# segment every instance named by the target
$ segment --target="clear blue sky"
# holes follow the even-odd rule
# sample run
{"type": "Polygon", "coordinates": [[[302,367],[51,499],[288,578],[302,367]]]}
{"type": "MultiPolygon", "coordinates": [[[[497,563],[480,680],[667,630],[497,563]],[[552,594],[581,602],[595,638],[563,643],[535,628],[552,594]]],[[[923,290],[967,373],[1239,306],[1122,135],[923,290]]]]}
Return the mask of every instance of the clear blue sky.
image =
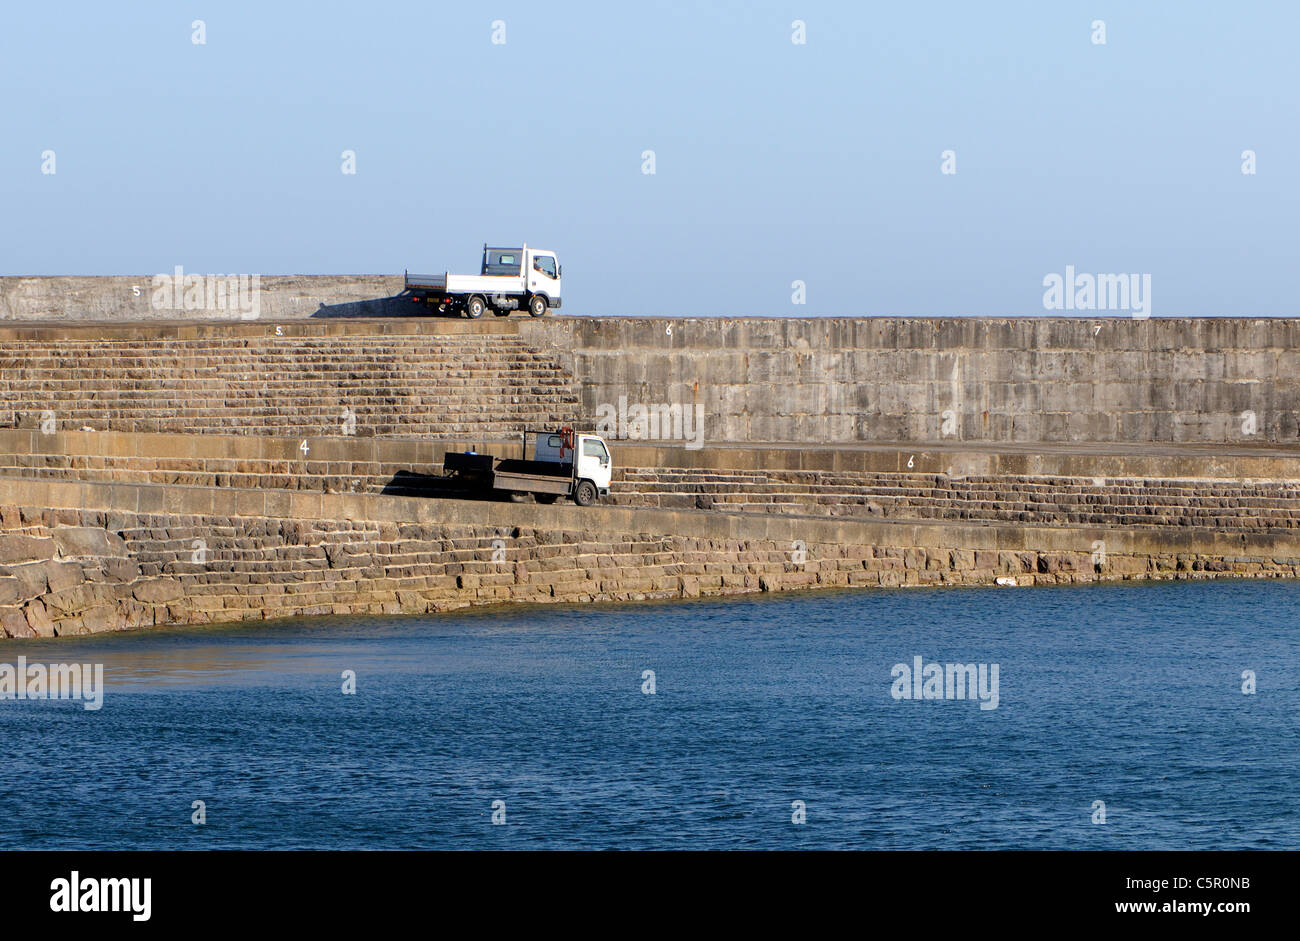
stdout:
{"type": "Polygon", "coordinates": [[[1300,221],[1300,3],[1149,2],[831,3],[805,0],[687,4],[343,2],[4,3],[0,16],[0,274],[150,274],[174,268],[213,273],[376,273],[475,269],[483,241],[555,248],[565,268],[566,314],[1042,314],[1043,276],[1060,271],[1151,273],[1154,314],[1297,315],[1297,233],[1300,221]],[[792,280],[807,282],[807,306],[791,305],[792,280]],[[1257,175],[1241,174],[1241,152],[1256,151],[1257,175]],[[192,20],[205,20],[207,45],[191,44],[192,20]],[[56,175],[41,174],[42,151],[56,151],[56,175]],[[945,149],[956,151],[957,174],[939,172],[945,149]],[[807,45],[791,43],[793,20],[806,22],[807,45]],[[357,174],[341,173],[342,151],[355,150],[357,174]],[[1094,19],[1106,21],[1106,45],[1091,43],[1094,19]],[[656,151],[656,175],[640,172],[645,149],[656,151]],[[505,45],[490,42],[496,19],[506,21],[505,45]]]}

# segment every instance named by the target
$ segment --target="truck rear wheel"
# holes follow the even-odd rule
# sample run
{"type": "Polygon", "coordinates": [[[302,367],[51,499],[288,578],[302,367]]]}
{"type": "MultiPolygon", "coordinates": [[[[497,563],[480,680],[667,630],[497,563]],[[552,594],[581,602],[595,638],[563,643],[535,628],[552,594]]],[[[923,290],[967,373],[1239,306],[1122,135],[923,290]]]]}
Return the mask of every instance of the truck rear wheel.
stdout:
{"type": "Polygon", "coordinates": [[[466,316],[472,319],[477,319],[481,317],[485,311],[487,306],[485,300],[481,296],[475,295],[470,297],[466,303],[465,310],[466,316]]]}
{"type": "Polygon", "coordinates": [[[580,506],[588,506],[595,502],[597,495],[597,491],[595,486],[590,480],[581,480],[574,492],[574,501],[580,506]]]}
{"type": "Polygon", "coordinates": [[[544,315],[548,308],[548,301],[544,296],[538,295],[533,295],[529,301],[529,312],[532,317],[540,317],[544,315]]]}

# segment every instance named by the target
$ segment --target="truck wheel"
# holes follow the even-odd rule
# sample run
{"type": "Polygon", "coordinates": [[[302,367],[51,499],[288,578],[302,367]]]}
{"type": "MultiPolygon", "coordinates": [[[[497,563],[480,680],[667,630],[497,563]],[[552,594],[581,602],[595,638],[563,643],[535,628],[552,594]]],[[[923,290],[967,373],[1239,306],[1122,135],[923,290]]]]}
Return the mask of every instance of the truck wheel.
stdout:
{"type": "Polygon", "coordinates": [[[554,504],[558,498],[558,494],[550,493],[535,493],[534,498],[537,503],[547,505],[554,504]]]}
{"type": "Polygon", "coordinates": [[[480,296],[476,295],[470,297],[466,303],[465,310],[466,316],[472,319],[477,319],[481,317],[485,311],[487,306],[485,300],[480,296]]]}
{"type": "Polygon", "coordinates": [[[532,317],[540,317],[544,315],[548,308],[548,303],[546,298],[540,295],[534,295],[530,298],[529,305],[529,312],[532,317]]]}
{"type": "Polygon", "coordinates": [[[595,485],[589,480],[580,481],[574,493],[574,501],[580,506],[588,506],[595,502],[597,495],[597,491],[595,485]]]}

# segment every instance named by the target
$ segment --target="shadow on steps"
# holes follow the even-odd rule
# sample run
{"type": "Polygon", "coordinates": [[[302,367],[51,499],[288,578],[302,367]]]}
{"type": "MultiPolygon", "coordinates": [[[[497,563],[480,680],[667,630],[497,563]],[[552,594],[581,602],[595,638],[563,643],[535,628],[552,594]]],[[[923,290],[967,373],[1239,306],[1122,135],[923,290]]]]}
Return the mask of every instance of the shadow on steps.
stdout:
{"type": "Polygon", "coordinates": [[[530,498],[524,495],[511,496],[508,492],[466,487],[464,483],[450,477],[418,473],[409,471],[399,471],[379,490],[382,495],[413,497],[505,502],[532,502],[530,498]]]}
{"type": "Polygon", "coordinates": [[[435,310],[404,291],[401,295],[330,305],[322,303],[316,311],[311,314],[311,318],[360,318],[450,316],[438,314],[435,310]]]}

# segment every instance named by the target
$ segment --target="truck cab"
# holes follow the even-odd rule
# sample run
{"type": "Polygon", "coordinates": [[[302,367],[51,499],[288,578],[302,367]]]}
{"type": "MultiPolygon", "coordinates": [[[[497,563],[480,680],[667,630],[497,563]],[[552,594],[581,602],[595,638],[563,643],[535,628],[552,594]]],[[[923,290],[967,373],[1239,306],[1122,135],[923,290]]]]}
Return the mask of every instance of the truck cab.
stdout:
{"type": "Polygon", "coordinates": [[[539,317],[549,308],[561,306],[562,289],[561,278],[562,272],[555,251],[530,248],[526,244],[518,248],[506,248],[485,246],[480,275],[521,280],[524,291],[498,292],[491,298],[495,310],[508,312],[522,301],[528,301],[529,313],[539,317]]]}
{"type": "Polygon", "coordinates": [[[574,481],[588,480],[595,486],[597,494],[601,496],[608,495],[612,477],[612,455],[604,439],[597,435],[580,433],[570,436],[574,439],[571,446],[566,443],[564,432],[537,435],[535,446],[535,460],[561,463],[572,461],[574,466],[572,474],[574,481]]]}

